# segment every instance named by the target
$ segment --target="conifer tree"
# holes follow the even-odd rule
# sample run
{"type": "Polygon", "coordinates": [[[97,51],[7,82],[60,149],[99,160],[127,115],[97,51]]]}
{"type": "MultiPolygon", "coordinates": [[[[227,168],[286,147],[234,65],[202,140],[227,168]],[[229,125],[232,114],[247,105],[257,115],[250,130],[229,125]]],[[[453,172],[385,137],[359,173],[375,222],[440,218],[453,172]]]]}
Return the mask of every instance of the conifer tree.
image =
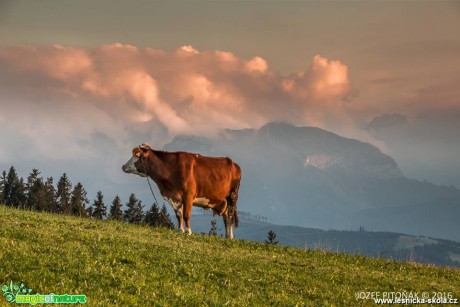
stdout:
{"type": "Polygon", "coordinates": [[[155,201],[152,205],[152,206],[148,212],[146,214],[145,219],[145,223],[153,227],[157,227],[174,228],[174,225],[166,208],[164,204],[160,210],[156,202],[155,201]]]}
{"type": "Polygon", "coordinates": [[[154,202],[148,212],[146,213],[145,218],[145,223],[153,227],[158,227],[160,222],[160,211],[156,203],[157,202],[154,202]]]}
{"type": "Polygon", "coordinates": [[[47,206],[48,206],[46,198],[46,194],[45,183],[43,182],[43,178],[39,178],[35,183],[33,187],[33,192],[35,193],[36,197],[36,205],[34,209],[39,211],[43,211],[46,210],[47,206]]]}
{"type": "Polygon", "coordinates": [[[42,211],[46,209],[47,205],[46,201],[46,196],[45,185],[38,169],[33,169],[29,175],[25,186],[27,199],[26,200],[26,207],[33,210],[42,211]]]}
{"type": "Polygon", "coordinates": [[[144,219],[144,215],[142,202],[135,197],[134,193],[132,193],[129,198],[127,205],[126,203],[127,208],[125,211],[124,218],[126,222],[137,224],[141,223],[144,219]]]}
{"type": "Polygon", "coordinates": [[[17,202],[17,206],[21,208],[25,208],[27,200],[25,184],[24,180],[21,176],[17,185],[13,191],[14,198],[17,202]]]}
{"type": "Polygon", "coordinates": [[[40,171],[37,169],[33,169],[27,178],[26,188],[28,193],[32,188],[36,180],[37,181],[40,177],[40,171]]]}
{"type": "Polygon", "coordinates": [[[121,208],[121,206],[122,206],[120,197],[117,194],[116,196],[112,202],[112,204],[110,208],[109,217],[111,219],[119,220],[123,220],[123,212],[121,208]]]}
{"type": "Polygon", "coordinates": [[[82,184],[80,182],[75,185],[75,186],[71,194],[71,213],[72,215],[76,215],[81,217],[85,217],[86,215],[86,205],[90,202],[87,198],[87,193],[84,188],[82,184]]]}
{"type": "Polygon", "coordinates": [[[22,178],[19,179],[15,169],[12,165],[6,178],[6,182],[4,185],[3,192],[6,206],[21,207],[25,205],[26,199],[24,182],[22,178]]]}
{"type": "Polygon", "coordinates": [[[67,173],[64,173],[59,180],[57,184],[56,200],[56,204],[57,212],[59,212],[65,214],[70,214],[72,209],[71,202],[71,197],[72,185],[66,174],[67,173]]]}
{"type": "Polygon", "coordinates": [[[98,191],[95,199],[92,206],[93,208],[92,216],[97,219],[99,219],[101,220],[106,216],[107,212],[107,208],[103,200],[103,195],[101,191],[98,191]]]}
{"type": "Polygon", "coordinates": [[[266,245],[267,244],[271,244],[275,245],[279,242],[277,241],[276,240],[276,235],[274,231],[272,230],[271,229],[268,233],[267,240],[265,240],[266,245]]]}
{"type": "Polygon", "coordinates": [[[52,177],[48,177],[45,183],[45,200],[46,204],[45,211],[51,212],[55,212],[56,210],[56,190],[54,186],[53,179],[52,177]]]}
{"type": "Polygon", "coordinates": [[[211,221],[211,228],[208,234],[213,236],[217,236],[217,223],[215,218],[214,217],[211,221]]]}
{"type": "Polygon", "coordinates": [[[169,214],[164,203],[160,211],[160,226],[163,227],[173,229],[174,227],[174,223],[173,223],[169,214]]]}
{"type": "Polygon", "coordinates": [[[0,178],[0,204],[4,204],[5,202],[4,191],[5,185],[7,181],[7,174],[5,170],[3,170],[2,175],[0,178]]]}
{"type": "MultiPolygon", "coordinates": [[[[5,181],[3,188],[3,197],[4,203],[8,206],[13,206],[12,197],[12,191],[14,188],[13,186],[17,183],[18,179],[15,168],[12,165],[9,171],[6,176],[5,181]]],[[[3,174],[6,174],[5,170],[3,174]]]]}

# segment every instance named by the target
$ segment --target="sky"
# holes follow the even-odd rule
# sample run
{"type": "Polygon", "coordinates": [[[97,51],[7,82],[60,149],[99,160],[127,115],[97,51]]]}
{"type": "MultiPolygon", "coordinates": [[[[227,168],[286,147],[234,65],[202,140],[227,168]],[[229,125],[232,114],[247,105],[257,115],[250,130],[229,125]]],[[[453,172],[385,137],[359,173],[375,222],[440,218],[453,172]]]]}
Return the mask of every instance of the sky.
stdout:
{"type": "Polygon", "coordinates": [[[145,141],[159,149],[176,135],[189,134],[216,137],[222,129],[257,128],[270,121],[281,121],[303,126],[316,126],[344,136],[369,142],[394,158],[407,177],[460,188],[460,42],[460,1],[134,1],[109,0],[90,1],[46,1],[0,0],[0,170],[15,166],[23,177],[33,168],[40,168],[44,177],[68,173],[70,178],[90,186],[87,190],[102,189],[110,196],[121,192],[119,187],[138,193],[147,186],[121,172],[120,167],[129,157],[132,148],[145,141]]]}

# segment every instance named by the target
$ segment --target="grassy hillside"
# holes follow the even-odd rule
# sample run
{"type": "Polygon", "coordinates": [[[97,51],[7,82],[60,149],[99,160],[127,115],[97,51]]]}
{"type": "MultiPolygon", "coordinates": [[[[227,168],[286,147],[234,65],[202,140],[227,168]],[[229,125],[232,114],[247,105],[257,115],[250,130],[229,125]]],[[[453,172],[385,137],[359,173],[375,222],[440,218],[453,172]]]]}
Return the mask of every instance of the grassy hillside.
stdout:
{"type": "MultiPolygon", "coordinates": [[[[278,303],[282,305],[374,305],[371,301],[356,300],[355,294],[362,291],[381,291],[452,292],[453,297],[460,298],[460,270],[430,267],[392,261],[318,251],[312,251],[236,240],[230,241],[221,238],[198,235],[186,236],[171,230],[155,229],[116,222],[98,221],[73,217],[17,210],[0,206],[0,284],[25,282],[35,292],[43,294],[86,294],[89,306],[104,306],[115,305],[124,306],[183,305],[187,306],[202,305],[265,305],[278,303]]],[[[10,305],[0,296],[0,305],[10,305]]]]}
{"type": "MultiPolygon", "coordinates": [[[[331,230],[325,230],[292,226],[277,225],[248,218],[240,215],[239,227],[234,232],[236,237],[251,241],[264,242],[267,238],[268,231],[273,230],[276,234],[280,245],[284,245],[303,248],[327,250],[335,252],[342,252],[354,255],[358,254],[366,256],[416,262],[434,264],[442,266],[455,266],[460,268],[460,242],[389,232],[359,231],[331,230]]],[[[194,215],[192,226],[195,232],[209,233],[212,212],[204,215],[194,215]]],[[[217,218],[217,228],[219,234],[224,234],[225,229],[222,219],[217,218]]]]}

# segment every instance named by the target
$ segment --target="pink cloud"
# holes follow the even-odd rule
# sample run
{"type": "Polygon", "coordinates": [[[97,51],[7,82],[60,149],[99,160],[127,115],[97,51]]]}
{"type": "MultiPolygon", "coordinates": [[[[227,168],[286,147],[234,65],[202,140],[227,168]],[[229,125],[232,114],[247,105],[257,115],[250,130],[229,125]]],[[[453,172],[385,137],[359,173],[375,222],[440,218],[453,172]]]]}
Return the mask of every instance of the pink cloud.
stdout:
{"type": "Polygon", "coordinates": [[[86,50],[74,48],[65,47],[58,45],[53,46],[39,47],[27,46],[23,46],[0,48],[0,58],[4,61],[9,63],[17,69],[26,73],[32,71],[37,71],[45,74],[57,79],[69,79],[88,72],[91,68],[91,60],[86,50]]]}
{"type": "Polygon", "coordinates": [[[319,55],[315,55],[311,65],[307,71],[302,71],[284,80],[283,83],[284,88],[287,92],[300,99],[323,100],[327,100],[339,98],[349,92],[350,88],[350,83],[348,75],[348,67],[339,61],[331,61],[319,55]]]}
{"type": "MultiPolygon", "coordinates": [[[[227,51],[200,51],[189,45],[180,47],[171,52],[116,43],[91,49],[56,46],[35,47],[27,46],[0,47],[0,64],[4,65],[22,81],[33,75],[48,81],[48,86],[64,100],[70,96],[75,103],[93,105],[127,126],[142,122],[157,121],[166,127],[170,135],[185,133],[213,135],[223,128],[236,128],[257,127],[269,121],[278,120],[327,128],[326,112],[333,122],[340,122],[339,118],[347,117],[342,98],[351,90],[347,66],[338,61],[331,61],[318,55],[314,57],[309,68],[287,77],[269,69],[267,61],[258,55],[248,60],[227,51]]],[[[40,87],[34,90],[40,93],[40,87]]],[[[55,97],[55,103],[61,100],[55,97]]]]}

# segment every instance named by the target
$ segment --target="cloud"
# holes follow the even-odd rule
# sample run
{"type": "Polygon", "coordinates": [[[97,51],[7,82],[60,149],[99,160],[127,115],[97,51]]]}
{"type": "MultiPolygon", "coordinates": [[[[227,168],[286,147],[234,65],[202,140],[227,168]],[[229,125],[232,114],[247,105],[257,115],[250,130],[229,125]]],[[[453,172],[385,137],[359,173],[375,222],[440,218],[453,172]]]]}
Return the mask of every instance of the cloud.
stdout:
{"type": "Polygon", "coordinates": [[[0,48],[0,59],[7,62],[17,70],[26,74],[29,72],[39,72],[52,78],[64,80],[69,80],[76,76],[84,74],[90,70],[92,64],[87,51],[83,49],[65,47],[58,45],[41,47],[27,46],[18,46],[14,47],[0,48]]]}
{"type": "MultiPolygon", "coordinates": [[[[114,195],[120,185],[133,185],[134,181],[120,171],[120,165],[125,162],[133,146],[147,141],[158,149],[177,134],[217,136],[222,129],[257,128],[270,121],[284,121],[296,124],[313,125],[328,124],[322,120],[328,106],[344,109],[340,102],[349,90],[347,67],[343,64],[317,56],[310,65],[306,62],[305,69],[286,77],[271,69],[267,60],[257,55],[247,60],[229,51],[213,50],[201,51],[191,46],[183,46],[168,52],[153,48],[143,48],[119,43],[92,48],[77,48],[58,45],[48,46],[0,46],[0,165],[6,168],[13,164],[22,167],[24,173],[34,167],[72,174],[78,180],[99,186],[101,177],[109,180],[104,189],[112,189],[114,195]],[[292,84],[292,88],[285,88],[288,83],[292,84]]],[[[332,117],[344,117],[344,111],[337,111],[332,117]]]]}
{"type": "Polygon", "coordinates": [[[19,76],[19,82],[35,77],[49,82],[37,92],[48,90],[77,100],[93,101],[102,109],[117,109],[123,112],[127,123],[157,120],[167,127],[170,134],[184,133],[211,134],[222,128],[240,128],[258,126],[272,120],[291,120],[292,114],[296,117],[294,121],[300,124],[319,124],[314,121],[315,107],[324,104],[340,107],[342,97],[350,90],[347,66],[337,61],[332,61],[317,55],[308,69],[286,77],[270,70],[266,60],[258,56],[248,60],[239,57],[228,51],[199,51],[191,46],[184,46],[170,52],[148,48],[141,49],[130,45],[114,44],[91,49],[73,48],[56,45],[43,47],[25,46],[4,47],[0,49],[0,61],[7,66],[9,71],[19,76]]]}
{"type": "Polygon", "coordinates": [[[348,75],[348,67],[339,61],[331,61],[317,54],[313,59],[312,63],[308,71],[303,71],[292,77],[285,80],[284,83],[285,89],[293,95],[301,99],[306,99],[321,100],[326,101],[330,99],[334,100],[338,97],[341,97],[349,91],[350,87],[348,75]]]}

